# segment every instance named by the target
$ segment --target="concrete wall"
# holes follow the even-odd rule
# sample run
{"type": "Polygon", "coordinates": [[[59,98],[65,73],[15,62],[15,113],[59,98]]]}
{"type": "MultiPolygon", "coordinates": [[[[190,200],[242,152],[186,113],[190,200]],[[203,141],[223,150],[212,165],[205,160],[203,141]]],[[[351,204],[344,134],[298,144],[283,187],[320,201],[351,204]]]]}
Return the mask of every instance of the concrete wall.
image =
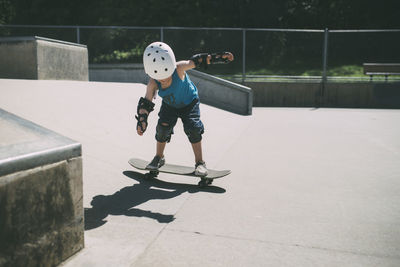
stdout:
{"type": "MultiPolygon", "coordinates": [[[[199,94],[202,102],[228,111],[243,115],[251,115],[252,113],[253,97],[252,90],[248,87],[215,77],[192,69],[189,73],[191,79],[195,84],[199,91],[199,94]]],[[[91,64],[89,68],[90,80],[95,81],[120,82],[129,82],[148,83],[148,76],[144,73],[143,64],[91,64]]]]}
{"type": "Polygon", "coordinates": [[[34,36],[36,37],[12,37],[0,38],[0,78],[29,79],[73,80],[78,80],[87,81],[89,76],[88,67],[88,52],[86,46],[77,44],[50,39],[34,36]]]}
{"type": "Polygon", "coordinates": [[[0,109],[0,252],[0,266],[53,266],[57,265],[84,247],[84,227],[82,173],[81,145],[73,141],[0,109]]]}
{"type": "Polygon", "coordinates": [[[327,107],[366,108],[400,108],[400,83],[392,82],[364,82],[362,83],[342,83],[338,84],[334,83],[328,83],[325,88],[323,96],[323,106],[327,107]]]}
{"type": "Polygon", "coordinates": [[[254,106],[261,107],[311,107],[315,106],[318,96],[320,92],[320,84],[316,83],[296,83],[274,82],[245,82],[244,84],[252,88],[254,96],[254,106]]]}
{"type": "Polygon", "coordinates": [[[400,108],[400,83],[390,82],[391,83],[379,82],[345,82],[341,83],[337,82],[327,83],[323,86],[321,83],[301,82],[296,83],[290,82],[246,82],[245,84],[253,89],[254,97],[254,106],[263,107],[313,107],[317,106],[322,107],[353,108],[400,108]]]}

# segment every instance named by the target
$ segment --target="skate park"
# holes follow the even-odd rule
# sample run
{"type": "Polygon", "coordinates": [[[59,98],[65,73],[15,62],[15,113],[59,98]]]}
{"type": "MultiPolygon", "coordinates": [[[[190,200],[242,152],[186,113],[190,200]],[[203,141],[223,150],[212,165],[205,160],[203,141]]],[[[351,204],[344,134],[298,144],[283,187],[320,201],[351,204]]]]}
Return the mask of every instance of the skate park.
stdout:
{"type": "MultiPolygon", "coordinates": [[[[208,166],[214,169],[229,169],[233,172],[228,176],[214,181],[213,186],[199,190],[196,178],[161,173],[156,181],[143,180],[144,173],[129,166],[128,160],[133,157],[152,159],[155,149],[155,127],[161,99],[157,97],[155,112],[150,114],[148,130],[142,138],[136,134],[136,122],[134,117],[138,100],[145,92],[145,82],[117,82],[91,81],[89,72],[86,77],[78,79],[0,78],[0,105],[1,109],[67,138],[66,144],[75,146],[71,158],[82,158],[81,200],[77,194],[73,200],[82,206],[82,211],[74,213],[84,239],[84,245],[62,262],[61,266],[342,266],[396,266],[400,264],[399,200],[400,154],[400,112],[396,109],[327,108],[305,107],[252,107],[252,91],[243,86],[229,84],[233,91],[250,96],[237,105],[243,109],[229,109],[229,102],[220,107],[214,102],[203,101],[201,106],[202,118],[206,128],[204,138],[204,156],[208,166]]],[[[193,166],[193,153],[179,122],[171,141],[166,150],[166,160],[170,163],[193,166]]],[[[0,135],[12,144],[18,141],[38,138],[26,133],[17,133],[11,128],[0,135]]],[[[193,77],[198,77],[199,90],[216,87],[215,83],[193,72],[193,77]]],[[[2,128],[9,126],[8,121],[2,116],[2,128]]],[[[232,96],[230,101],[233,106],[236,98],[232,96]]],[[[71,162],[67,157],[58,160],[71,162]]]]}

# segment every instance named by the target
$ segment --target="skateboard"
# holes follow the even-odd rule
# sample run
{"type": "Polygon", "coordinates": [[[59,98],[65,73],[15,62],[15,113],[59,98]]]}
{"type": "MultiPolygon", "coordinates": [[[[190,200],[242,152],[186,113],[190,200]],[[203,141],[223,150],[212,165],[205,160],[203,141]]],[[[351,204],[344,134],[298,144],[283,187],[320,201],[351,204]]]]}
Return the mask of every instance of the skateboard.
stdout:
{"type": "Polygon", "coordinates": [[[144,160],[137,158],[131,158],[128,162],[130,165],[140,170],[148,170],[149,172],[145,174],[145,178],[148,179],[156,178],[160,172],[163,173],[167,173],[186,176],[196,177],[201,179],[198,184],[201,188],[212,184],[213,180],[219,178],[229,175],[232,172],[229,170],[216,170],[208,169],[208,176],[197,176],[193,173],[195,173],[195,168],[186,166],[170,164],[166,164],[162,166],[162,167],[155,171],[146,169],[146,167],[149,163],[149,161],[144,160]]]}

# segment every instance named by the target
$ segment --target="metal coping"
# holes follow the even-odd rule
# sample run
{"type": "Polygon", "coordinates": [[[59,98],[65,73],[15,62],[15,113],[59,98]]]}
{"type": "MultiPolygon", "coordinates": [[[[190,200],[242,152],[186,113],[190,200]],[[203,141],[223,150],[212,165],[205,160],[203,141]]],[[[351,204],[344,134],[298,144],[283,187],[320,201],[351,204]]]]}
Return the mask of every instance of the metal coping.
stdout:
{"type": "Polygon", "coordinates": [[[81,144],[75,141],[51,131],[32,122],[24,119],[6,111],[0,108],[0,119],[7,122],[10,128],[13,128],[9,131],[20,137],[15,139],[16,142],[11,142],[8,144],[0,144],[0,176],[34,168],[81,156],[82,154],[81,144]]]}
{"type": "Polygon", "coordinates": [[[87,46],[81,44],[64,41],[48,38],[37,36],[22,36],[18,37],[0,37],[0,43],[7,43],[18,42],[37,41],[45,41],[49,42],[62,44],[66,45],[82,47],[83,48],[87,48],[87,46]]]}

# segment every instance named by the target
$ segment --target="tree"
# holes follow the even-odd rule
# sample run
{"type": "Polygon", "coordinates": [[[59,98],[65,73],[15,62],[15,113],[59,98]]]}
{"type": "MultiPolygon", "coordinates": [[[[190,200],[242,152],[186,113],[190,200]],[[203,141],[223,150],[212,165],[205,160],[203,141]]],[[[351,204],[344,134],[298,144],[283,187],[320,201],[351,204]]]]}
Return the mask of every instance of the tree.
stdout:
{"type": "Polygon", "coordinates": [[[14,16],[15,14],[15,12],[10,0],[0,0],[0,24],[6,24],[10,22],[14,16]]]}

